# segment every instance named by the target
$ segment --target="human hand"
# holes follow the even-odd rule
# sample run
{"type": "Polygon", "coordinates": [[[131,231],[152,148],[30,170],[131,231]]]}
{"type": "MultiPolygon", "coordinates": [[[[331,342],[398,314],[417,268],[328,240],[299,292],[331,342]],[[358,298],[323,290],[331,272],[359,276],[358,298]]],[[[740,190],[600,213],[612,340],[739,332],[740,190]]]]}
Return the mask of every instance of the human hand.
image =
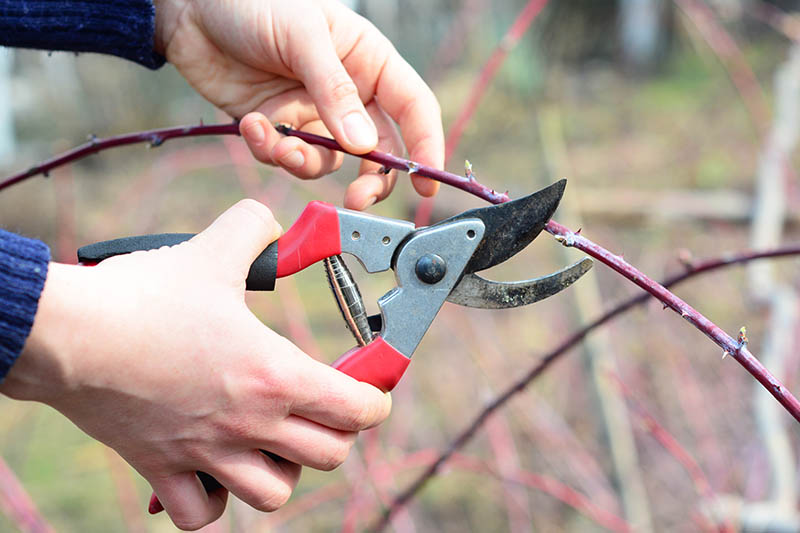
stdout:
{"type": "Polygon", "coordinates": [[[358,431],[378,424],[389,414],[391,399],[369,384],[361,383],[312,358],[262,324],[244,304],[245,280],[251,263],[282,231],[265,206],[246,199],[225,212],[205,231],[179,246],[111,258],[92,268],[51,264],[31,334],[24,350],[0,388],[9,397],[45,402],[61,412],[87,433],[112,447],[149,481],[173,522],[182,529],[197,529],[221,516],[229,491],[258,510],[271,511],[285,503],[299,479],[301,465],[329,471],[344,461],[358,431]],[[194,472],[208,472],[226,488],[207,494],[194,472]],[[262,448],[285,459],[274,459],[259,452],[262,448]]]}
{"type": "MultiPolygon", "coordinates": [[[[278,165],[301,178],[316,178],[339,168],[343,155],[278,134],[272,124],[284,122],[304,131],[334,137],[347,151],[365,153],[375,148],[403,156],[404,149],[393,123],[398,122],[411,159],[440,169],[444,162],[444,139],[438,102],[423,80],[372,24],[334,0],[156,0],[156,46],[200,94],[234,117],[242,118],[240,130],[257,160],[278,165]]],[[[381,175],[378,164],[363,161],[359,176],[347,189],[343,205],[353,209],[364,209],[390,194],[396,179],[396,171],[381,175]]],[[[439,188],[437,182],[412,175],[413,185],[422,196],[433,196],[439,188]]]]}

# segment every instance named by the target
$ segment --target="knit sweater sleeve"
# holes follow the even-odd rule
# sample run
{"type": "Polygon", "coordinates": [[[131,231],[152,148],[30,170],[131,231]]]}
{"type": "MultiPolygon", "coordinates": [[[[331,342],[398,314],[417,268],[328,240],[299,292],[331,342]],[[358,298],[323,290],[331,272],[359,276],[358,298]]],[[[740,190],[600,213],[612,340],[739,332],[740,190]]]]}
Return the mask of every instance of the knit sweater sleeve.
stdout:
{"type": "Polygon", "coordinates": [[[166,60],[153,50],[155,23],[155,10],[152,0],[0,0],[0,46],[4,46],[80,52],[95,52],[109,54],[131,60],[152,69],[160,68],[166,60]]]}
{"type": "Polygon", "coordinates": [[[42,242],[22,237],[0,229],[0,382],[4,378],[22,350],[31,329],[38,306],[39,298],[45,284],[50,256],[49,248],[42,242]]]}

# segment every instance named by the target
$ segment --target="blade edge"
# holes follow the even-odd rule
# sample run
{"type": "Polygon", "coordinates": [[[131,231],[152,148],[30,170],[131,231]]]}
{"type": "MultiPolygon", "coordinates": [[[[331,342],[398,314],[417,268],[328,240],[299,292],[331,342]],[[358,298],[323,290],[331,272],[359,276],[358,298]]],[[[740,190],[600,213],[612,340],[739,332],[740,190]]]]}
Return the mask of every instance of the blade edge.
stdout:
{"type": "Polygon", "coordinates": [[[571,285],[592,268],[593,259],[586,257],[576,263],[554,273],[544,276],[527,280],[514,282],[500,282],[486,279],[474,273],[466,274],[453,289],[447,299],[448,302],[468,307],[487,309],[505,309],[518,307],[531,304],[554,295],[571,285]]]}

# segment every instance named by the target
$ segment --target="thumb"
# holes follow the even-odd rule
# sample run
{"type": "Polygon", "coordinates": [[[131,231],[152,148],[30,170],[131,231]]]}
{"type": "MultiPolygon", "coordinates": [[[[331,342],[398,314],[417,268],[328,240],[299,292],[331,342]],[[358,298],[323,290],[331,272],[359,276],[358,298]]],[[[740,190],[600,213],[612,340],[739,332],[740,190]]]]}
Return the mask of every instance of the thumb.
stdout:
{"type": "Polygon", "coordinates": [[[237,266],[241,266],[246,273],[250,266],[264,249],[281,235],[282,229],[268,207],[252,199],[246,199],[240,201],[223,213],[206,229],[190,241],[200,245],[214,254],[224,257],[229,257],[237,266]]]}
{"type": "Polygon", "coordinates": [[[327,24],[322,22],[305,32],[294,32],[292,48],[303,51],[295,55],[297,59],[293,69],[311,97],[324,124],[338,142],[349,151],[357,153],[364,153],[375,148],[378,141],[378,135],[376,127],[361,101],[357,87],[344,67],[334,48],[327,24]]]}

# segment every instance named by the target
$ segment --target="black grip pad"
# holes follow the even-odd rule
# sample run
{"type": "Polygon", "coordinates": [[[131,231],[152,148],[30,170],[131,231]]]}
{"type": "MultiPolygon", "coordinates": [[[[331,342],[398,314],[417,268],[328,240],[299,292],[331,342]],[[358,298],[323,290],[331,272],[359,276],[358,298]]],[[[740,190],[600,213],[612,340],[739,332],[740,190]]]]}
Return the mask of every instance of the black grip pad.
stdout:
{"type": "MultiPolygon", "coordinates": [[[[158,249],[164,246],[173,246],[191,239],[195,235],[188,233],[165,233],[121,238],[87,245],[78,249],[78,261],[85,264],[96,264],[113,256],[127,254],[137,251],[158,249]]],[[[276,240],[258,256],[251,266],[246,283],[246,290],[270,291],[274,290],[277,271],[278,251],[278,244],[276,240]]]]}

